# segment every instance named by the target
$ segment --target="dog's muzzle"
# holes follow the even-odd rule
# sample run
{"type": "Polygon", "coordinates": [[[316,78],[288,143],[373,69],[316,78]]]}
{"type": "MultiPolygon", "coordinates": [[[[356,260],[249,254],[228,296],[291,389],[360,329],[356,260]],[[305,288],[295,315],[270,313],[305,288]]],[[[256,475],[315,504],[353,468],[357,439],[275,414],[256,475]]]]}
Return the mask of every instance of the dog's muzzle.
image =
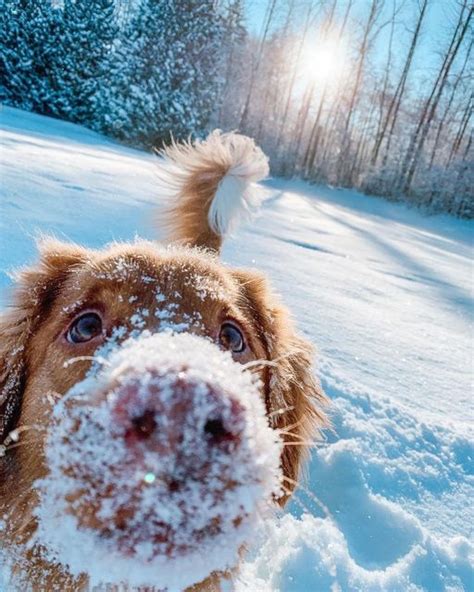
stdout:
{"type": "Polygon", "coordinates": [[[172,588],[177,576],[183,587],[199,581],[215,570],[222,570],[236,563],[239,548],[249,537],[264,509],[279,492],[279,469],[281,444],[277,433],[269,427],[259,388],[252,375],[206,339],[188,334],[155,334],[129,340],[92,368],[87,378],[71,390],[57,406],[46,450],[49,475],[39,483],[41,501],[38,512],[38,539],[61,562],[66,563],[73,574],[88,573],[94,581],[121,581],[122,576],[112,559],[127,571],[127,583],[137,585],[154,584],[172,588]],[[177,562],[183,560],[194,568],[183,573],[177,562]],[[65,540],[75,540],[73,553],[65,540]]]}

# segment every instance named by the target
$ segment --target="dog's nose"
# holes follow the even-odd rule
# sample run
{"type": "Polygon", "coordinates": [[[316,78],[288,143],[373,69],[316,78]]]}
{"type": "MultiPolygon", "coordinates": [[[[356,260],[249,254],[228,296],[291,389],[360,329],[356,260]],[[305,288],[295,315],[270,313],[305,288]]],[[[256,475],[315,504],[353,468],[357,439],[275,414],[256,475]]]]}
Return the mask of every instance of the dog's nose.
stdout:
{"type": "MultiPolygon", "coordinates": [[[[147,409],[140,416],[131,418],[131,426],[127,433],[129,436],[133,434],[133,439],[140,441],[144,441],[153,437],[158,427],[158,424],[155,418],[155,414],[153,410],[147,409]]],[[[204,434],[210,445],[218,445],[224,442],[230,442],[238,440],[238,436],[226,427],[223,418],[209,418],[204,425],[204,434]]]]}
{"type": "MultiPolygon", "coordinates": [[[[279,436],[269,427],[259,383],[226,353],[207,340],[191,334],[154,334],[130,340],[109,355],[108,361],[63,397],[56,408],[54,428],[46,448],[50,472],[43,486],[45,506],[42,510],[49,536],[54,540],[65,516],[74,522],[86,542],[84,559],[88,569],[92,549],[98,548],[105,565],[123,565],[122,561],[137,561],[135,573],[145,573],[153,582],[164,567],[171,575],[169,590],[177,589],[174,575],[187,560],[194,566],[205,565],[206,572],[226,570],[230,557],[236,557],[252,526],[272,496],[280,493],[279,471],[281,448],[279,436]]],[[[60,550],[68,564],[69,546],[61,541],[60,550]]]]}
{"type": "Polygon", "coordinates": [[[207,460],[209,455],[204,451],[214,448],[218,448],[230,454],[241,442],[244,423],[244,411],[239,402],[221,388],[209,382],[189,376],[185,367],[180,367],[162,372],[158,369],[147,370],[146,376],[135,376],[132,371],[120,378],[119,384],[114,387],[111,398],[113,402],[112,417],[127,446],[138,454],[155,452],[161,456],[166,453],[175,455],[180,448],[186,448],[188,458],[190,449],[194,451],[193,464],[198,455],[207,460]]]}

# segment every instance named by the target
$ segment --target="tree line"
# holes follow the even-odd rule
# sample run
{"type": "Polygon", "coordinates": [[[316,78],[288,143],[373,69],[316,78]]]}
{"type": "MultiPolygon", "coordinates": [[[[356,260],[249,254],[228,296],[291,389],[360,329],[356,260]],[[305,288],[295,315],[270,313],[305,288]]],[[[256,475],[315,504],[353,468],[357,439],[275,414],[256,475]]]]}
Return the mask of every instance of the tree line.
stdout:
{"type": "Polygon", "coordinates": [[[265,17],[258,40],[247,38],[247,57],[231,69],[231,83],[226,86],[224,127],[235,126],[256,137],[270,155],[274,173],[300,177],[315,182],[359,189],[366,193],[384,196],[392,200],[405,200],[432,212],[442,211],[469,218],[474,217],[473,113],[474,109],[473,60],[473,4],[468,0],[447,0],[440,5],[434,0],[331,0],[310,2],[267,0],[265,17]],[[443,26],[433,38],[430,21],[432,11],[437,9],[443,15],[443,26]],[[315,51],[312,72],[308,73],[306,47],[327,47],[318,58],[315,51]],[[344,53],[344,67],[339,74],[330,70],[339,49],[344,53]],[[318,78],[318,69],[323,70],[325,58],[329,63],[329,72],[318,78]]]}
{"type": "Polygon", "coordinates": [[[213,0],[142,0],[135,2],[122,2],[118,0],[0,0],[0,28],[2,32],[0,66],[0,99],[6,104],[82,124],[133,145],[148,148],[161,145],[173,136],[181,139],[191,133],[204,134],[208,128],[220,93],[222,64],[218,57],[224,45],[227,9],[217,9],[213,0]]]}
{"type": "Polygon", "coordinates": [[[204,135],[214,127],[237,129],[256,138],[270,156],[274,174],[355,189],[395,200],[403,200],[434,212],[443,211],[471,219],[474,215],[473,111],[474,101],[472,57],[474,8],[469,0],[447,0],[443,3],[444,27],[435,40],[437,48],[434,54],[429,22],[437,0],[263,0],[253,3],[264,9],[259,33],[247,16],[252,0],[181,0],[0,0],[1,49],[0,66],[0,100],[10,105],[79,123],[135,146],[151,148],[175,138],[204,135]]]}

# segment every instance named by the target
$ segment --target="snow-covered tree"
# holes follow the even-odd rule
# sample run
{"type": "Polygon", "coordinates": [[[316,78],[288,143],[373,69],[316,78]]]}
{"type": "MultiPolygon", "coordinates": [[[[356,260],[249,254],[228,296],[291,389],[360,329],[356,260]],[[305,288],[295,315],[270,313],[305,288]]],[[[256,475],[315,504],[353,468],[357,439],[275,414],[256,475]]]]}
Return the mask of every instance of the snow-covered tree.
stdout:
{"type": "Polygon", "coordinates": [[[2,100],[8,104],[37,112],[87,124],[93,117],[90,98],[94,95],[102,80],[111,43],[116,33],[114,14],[114,0],[66,0],[60,5],[52,5],[50,1],[39,2],[35,0],[0,0],[0,18],[1,30],[5,33],[2,41],[0,91],[2,100]]]}
{"type": "Polygon", "coordinates": [[[104,77],[107,70],[109,54],[114,39],[117,33],[114,0],[64,0],[62,12],[62,34],[54,68],[55,81],[60,91],[57,101],[52,106],[55,115],[76,122],[90,124],[94,119],[94,107],[92,99],[100,87],[105,82],[104,77]]]}
{"type": "Polygon", "coordinates": [[[138,145],[157,146],[168,140],[171,135],[177,138],[204,132],[218,99],[221,67],[220,55],[224,29],[221,15],[213,0],[200,0],[173,2],[166,0],[143,0],[140,10],[136,11],[120,38],[115,42],[108,77],[108,83],[100,88],[95,98],[95,108],[97,115],[96,128],[138,145]]]}
{"type": "Polygon", "coordinates": [[[51,107],[58,98],[58,90],[55,79],[54,70],[59,50],[59,44],[62,34],[62,20],[60,12],[52,7],[49,2],[38,2],[34,0],[0,0],[0,28],[2,35],[0,57],[0,101],[13,106],[46,114],[52,114],[51,107]]]}
{"type": "Polygon", "coordinates": [[[95,116],[94,124],[97,129],[124,140],[137,144],[145,143],[150,133],[150,128],[155,124],[157,115],[168,91],[166,64],[166,53],[165,34],[166,23],[171,17],[173,10],[170,2],[166,0],[143,0],[139,10],[135,11],[129,22],[125,24],[120,36],[113,43],[106,83],[99,88],[94,98],[95,116]]]}
{"type": "Polygon", "coordinates": [[[250,61],[248,54],[248,36],[244,21],[245,9],[243,0],[229,0],[224,7],[225,39],[223,46],[224,77],[222,93],[220,99],[219,124],[232,130],[240,116],[240,112],[243,106],[241,92],[242,85],[245,85],[250,61]]]}

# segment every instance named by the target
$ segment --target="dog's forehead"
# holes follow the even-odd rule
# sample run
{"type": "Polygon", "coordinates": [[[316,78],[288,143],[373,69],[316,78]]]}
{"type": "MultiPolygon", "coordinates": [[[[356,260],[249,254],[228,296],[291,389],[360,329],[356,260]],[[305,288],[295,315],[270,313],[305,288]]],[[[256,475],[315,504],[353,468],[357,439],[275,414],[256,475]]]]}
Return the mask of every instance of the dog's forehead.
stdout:
{"type": "Polygon", "coordinates": [[[150,304],[156,301],[179,302],[193,300],[202,301],[227,302],[234,299],[238,292],[236,284],[228,270],[210,256],[189,250],[141,249],[135,248],[123,249],[118,252],[105,253],[91,259],[70,277],[67,298],[73,298],[77,301],[116,295],[120,299],[126,299],[129,303],[150,304]]]}

